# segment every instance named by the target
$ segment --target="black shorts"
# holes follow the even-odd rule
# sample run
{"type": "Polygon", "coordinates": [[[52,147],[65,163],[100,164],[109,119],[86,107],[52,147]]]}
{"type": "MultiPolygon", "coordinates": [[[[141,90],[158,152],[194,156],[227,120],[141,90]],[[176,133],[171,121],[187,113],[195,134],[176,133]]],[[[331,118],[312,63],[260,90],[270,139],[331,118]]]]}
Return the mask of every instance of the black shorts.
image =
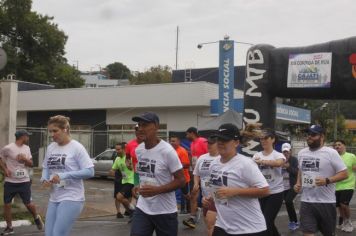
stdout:
{"type": "Polygon", "coordinates": [[[30,203],[31,203],[31,183],[29,182],[17,183],[5,182],[4,185],[4,203],[6,204],[10,204],[17,193],[20,196],[24,204],[26,205],[30,203]]]}
{"type": "Polygon", "coordinates": [[[328,236],[335,235],[336,221],[336,207],[334,203],[315,203],[301,202],[300,209],[300,223],[301,231],[304,233],[314,234],[320,231],[323,235],[328,236]]]}
{"type": "Polygon", "coordinates": [[[134,186],[133,184],[125,183],[124,185],[123,183],[119,192],[120,193],[126,198],[128,199],[132,197],[132,190],[134,186]]]}
{"type": "Polygon", "coordinates": [[[350,189],[346,190],[340,190],[335,192],[336,198],[336,206],[339,207],[340,207],[340,204],[346,205],[348,206],[352,198],[354,190],[350,189]]]}
{"type": "Polygon", "coordinates": [[[121,180],[120,182],[115,181],[114,184],[114,195],[113,195],[115,199],[117,194],[118,193],[121,191],[122,185],[121,180]]]}

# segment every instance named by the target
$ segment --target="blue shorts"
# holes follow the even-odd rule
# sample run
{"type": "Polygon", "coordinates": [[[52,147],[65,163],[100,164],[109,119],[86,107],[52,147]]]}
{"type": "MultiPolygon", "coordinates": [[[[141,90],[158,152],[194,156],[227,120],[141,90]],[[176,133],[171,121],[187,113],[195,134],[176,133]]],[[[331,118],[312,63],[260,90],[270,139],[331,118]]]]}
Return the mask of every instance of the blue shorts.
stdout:
{"type": "Polygon", "coordinates": [[[6,204],[10,204],[17,193],[19,195],[25,205],[31,203],[31,183],[29,182],[17,183],[5,182],[4,185],[4,203],[6,204]]]}

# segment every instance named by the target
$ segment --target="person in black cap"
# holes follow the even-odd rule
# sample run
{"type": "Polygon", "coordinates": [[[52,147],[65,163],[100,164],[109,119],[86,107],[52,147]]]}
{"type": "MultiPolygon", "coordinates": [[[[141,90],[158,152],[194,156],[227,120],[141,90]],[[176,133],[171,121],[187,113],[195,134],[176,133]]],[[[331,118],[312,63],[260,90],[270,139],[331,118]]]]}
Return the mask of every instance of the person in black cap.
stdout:
{"type": "Polygon", "coordinates": [[[143,142],[135,150],[138,161],[136,168],[139,178],[140,183],[139,192],[139,196],[132,220],[131,235],[136,236],[143,236],[152,235],[155,230],[157,235],[165,236],[173,236],[178,234],[177,208],[175,194],[175,190],[181,188],[185,185],[185,179],[182,165],[173,147],[168,143],[160,139],[157,134],[159,127],[159,117],[154,113],[150,112],[146,112],[131,119],[139,124],[138,132],[143,138],[143,142]]]}
{"type": "Polygon", "coordinates": [[[313,125],[306,129],[306,140],[309,147],[303,149],[298,153],[299,169],[297,181],[293,189],[297,192],[302,192],[300,211],[300,228],[304,235],[313,235],[320,231],[323,235],[328,236],[335,235],[336,219],[336,210],[335,183],[347,178],[347,169],[337,151],[332,148],[324,146],[325,138],[325,133],[323,128],[318,125],[313,125]]]}
{"type": "Polygon", "coordinates": [[[222,124],[212,137],[216,137],[218,141],[218,149],[220,156],[210,163],[210,176],[209,187],[210,197],[204,197],[203,200],[204,205],[209,205],[209,198],[213,198],[217,211],[217,218],[213,233],[214,236],[243,235],[247,235],[262,236],[266,235],[266,223],[259,204],[258,198],[269,194],[269,189],[267,181],[259,170],[257,165],[252,159],[236,152],[244,133],[241,135],[237,127],[233,124],[222,124]]]}
{"type": "Polygon", "coordinates": [[[12,226],[11,204],[15,195],[18,194],[27,208],[34,218],[36,225],[39,230],[42,230],[44,225],[40,215],[37,214],[36,208],[31,199],[31,185],[29,173],[30,169],[33,165],[31,152],[28,144],[30,132],[24,130],[19,130],[15,132],[16,142],[9,144],[0,150],[0,168],[5,172],[4,195],[4,216],[7,225],[1,235],[6,235],[15,233],[12,226]]]}

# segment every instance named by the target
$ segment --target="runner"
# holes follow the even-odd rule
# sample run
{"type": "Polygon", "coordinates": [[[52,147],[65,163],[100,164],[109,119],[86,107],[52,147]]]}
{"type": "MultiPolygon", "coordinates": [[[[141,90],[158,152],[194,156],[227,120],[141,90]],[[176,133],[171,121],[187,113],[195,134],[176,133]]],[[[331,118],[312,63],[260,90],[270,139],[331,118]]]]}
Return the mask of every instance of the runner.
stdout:
{"type": "Polygon", "coordinates": [[[232,124],[222,124],[216,134],[218,141],[218,149],[221,157],[217,157],[210,165],[210,198],[204,198],[204,204],[209,204],[208,201],[213,196],[217,211],[217,218],[213,233],[214,236],[247,235],[262,236],[266,235],[266,223],[257,198],[267,196],[269,192],[268,184],[264,177],[252,159],[243,155],[236,153],[239,146],[241,137],[238,128],[232,124]]]}
{"type": "Polygon", "coordinates": [[[258,165],[262,173],[265,177],[269,185],[270,195],[260,199],[261,208],[266,221],[267,227],[267,236],[278,236],[280,235],[276,226],[275,225],[275,220],[283,202],[283,193],[284,189],[282,171],[282,167],[286,159],[284,155],[274,150],[274,146],[277,140],[275,139],[277,138],[274,131],[270,129],[264,129],[260,138],[260,142],[263,149],[263,151],[256,153],[253,158],[258,165]]]}
{"type": "Polygon", "coordinates": [[[336,223],[336,210],[335,205],[336,201],[335,192],[335,183],[347,178],[347,171],[346,167],[338,153],[334,149],[324,146],[325,138],[324,129],[318,125],[312,125],[306,130],[307,134],[306,140],[309,147],[301,150],[298,154],[299,169],[297,182],[293,189],[297,192],[302,192],[300,210],[300,227],[304,235],[310,236],[314,235],[319,231],[326,236],[334,236],[336,223]]]}
{"type": "Polygon", "coordinates": [[[284,194],[284,199],[289,219],[288,228],[293,231],[299,228],[299,224],[294,205],[294,199],[297,194],[294,190],[293,187],[296,183],[298,171],[298,162],[297,158],[291,155],[291,145],[288,143],[284,143],[281,150],[287,161],[282,165],[282,170],[284,189],[283,196],[284,194]]]}
{"type": "MultiPolygon", "coordinates": [[[[207,186],[209,184],[210,176],[210,170],[209,172],[211,162],[216,158],[219,157],[218,149],[217,144],[217,139],[211,137],[207,140],[208,146],[208,153],[201,156],[200,157],[197,162],[194,171],[194,185],[193,189],[197,192],[200,187],[203,198],[209,198],[209,192],[207,186]]],[[[208,236],[211,236],[213,232],[216,219],[216,211],[215,204],[212,198],[207,205],[203,206],[203,210],[204,220],[207,227],[208,236]]]]}
{"type": "Polygon", "coordinates": [[[41,181],[44,187],[50,187],[50,197],[47,209],[45,231],[45,236],[68,236],[75,221],[82,211],[85,202],[83,179],[89,178],[94,176],[94,169],[93,164],[88,154],[83,145],[70,137],[70,127],[69,118],[61,115],[57,115],[49,119],[48,124],[48,130],[54,142],[49,145],[43,163],[43,168],[41,181]]]}
{"type": "Polygon", "coordinates": [[[143,236],[152,235],[154,231],[160,236],[174,236],[178,234],[177,208],[174,190],[183,187],[185,183],[185,179],[182,166],[176,153],[172,146],[166,142],[160,139],[157,135],[159,127],[159,117],[154,113],[150,112],[146,112],[141,115],[132,118],[133,122],[138,122],[139,126],[138,133],[144,136],[144,143],[142,143],[136,148],[136,152],[138,163],[136,168],[140,178],[139,198],[137,204],[132,220],[131,235],[136,236],[143,236]]]}
{"type": "MultiPolygon", "coordinates": [[[[196,162],[198,158],[202,155],[207,153],[208,152],[207,145],[207,141],[204,137],[199,137],[197,129],[195,127],[191,127],[187,129],[186,134],[186,138],[190,141],[191,141],[190,149],[192,168],[193,171],[195,168],[196,162]]],[[[184,220],[183,219],[183,224],[189,227],[194,229],[198,219],[200,217],[201,201],[201,192],[199,191],[192,190],[190,196],[190,200],[191,212],[190,217],[184,220]],[[199,206],[199,214],[197,214],[198,210],[198,204],[199,206]]],[[[193,178],[190,184],[191,188],[195,184],[193,178]]]]}
{"type": "Polygon", "coordinates": [[[184,176],[185,176],[186,183],[184,187],[180,189],[181,196],[180,201],[181,199],[180,206],[180,212],[181,214],[185,214],[190,211],[189,193],[190,187],[189,189],[190,177],[189,171],[190,165],[190,161],[188,156],[188,152],[180,145],[180,138],[177,136],[171,136],[170,139],[170,143],[172,146],[176,151],[181,163],[183,167],[184,176]]]}
{"type": "Polygon", "coordinates": [[[31,185],[29,173],[30,169],[33,165],[31,152],[28,143],[30,133],[25,130],[18,130],[15,134],[16,141],[4,147],[0,152],[0,167],[3,171],[5,175],[4,190],[4,217],[6,221],[6,227],[1,235],[15,234],[12,225],[12,214],[11,209],[12,201],[16,194],[20,196],[24,204],[33,217],[38,229],[42,230],[44,225],[40,215],[37,213],[35,205],[31,201],[31,185]]]}
{"type": "MultiPolygon", "coordinates": [[[[134,206],[132,205],[131,204],[132,190],[134,186],[134,174],[131,159],[126,158],[125,154],[124,153],[125,147],[123,143],[116,145],[118,156],[113,164],[111,173],[115,173],[113,172],[118,171],[121,173],[122,177],[121,187],[120,188],[117,192],[115,196],[117,201],[122,204],[125,208],[126,211],[130,217],[131,218],[134,210],[134,206]]],[[[118,215],[120,213],[122,217],[122,215],[119,207],[118,211],[118,215]]]]}
{"type": "Polygon", "coordinates": [[[353,153],[346,152],[346,146],[344,140],[336,140],[334,143],[334,147],[341,157],[343,161],[347,168],[348,178],[342,181],[336,183],[336,205],[339,211],[339,221],[337,227],[343,231],[348,232],[353,232],[353,227],[351,219],[349,203],[351,200],[354,192],[355,184],[355,176],[354,171],[356,171],[356,157],[353,153]]]}

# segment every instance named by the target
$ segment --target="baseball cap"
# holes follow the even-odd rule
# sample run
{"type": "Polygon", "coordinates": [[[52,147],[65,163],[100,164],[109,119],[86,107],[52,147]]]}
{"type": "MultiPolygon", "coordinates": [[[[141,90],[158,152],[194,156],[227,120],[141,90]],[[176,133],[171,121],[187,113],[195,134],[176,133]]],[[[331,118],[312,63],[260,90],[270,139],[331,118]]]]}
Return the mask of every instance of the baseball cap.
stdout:
{"type": "Polygon", "coordinates": [[[28,136],[33,134],[31,133],[26,130],[22,129],[21,130],[17,130],[15,133],[15,137],[18,138],[24,136],[28,136]]]}
{"type": "Polygon", "coordinates": [[[186,133],[193,133],[197,134],[198,132],[197,128],[193,127],[189,127],[186,131],[186,133]]]}
{"type": "Polygon", "coordinates": [[[209,136],[207,140],[208,145],[209,144],[213,144],[217,142],[217,137],[215,137],[209,136]]]}
{"type": "Polygon", "coordinates": [[[218,130],[217,130],[215,134],[211,135],[212,138],[217,137],[215,138],[221,139],[227,141],[234,140],[238,140],[240,137],[240,133],[238,128],[234,124],[228,123],[220,126],[218,130]]]}
{"type": "Polygon", "coordinates": [[[310,127],[304,130],[305,132],[310,133],[318,134],[322,134],[324,133],[324,129],[319,125],[311,125],[310,127]]]}
{"type": "Polygon", "coordinates": [[[158,124],[159,122],[159,118],[155,113],[151,112],[144,112],[144,113],[138,116],[136,116],[132,117],[132,121],[137,122],[155,123],[158,124]]]}
{"type": "Polygon", "coordinates": [[[282,146],[281,150],[283,151],[281,152],[286,151],[290,152],[291,148],[291,145],[288,143],[284,143],[282,146]]]}

